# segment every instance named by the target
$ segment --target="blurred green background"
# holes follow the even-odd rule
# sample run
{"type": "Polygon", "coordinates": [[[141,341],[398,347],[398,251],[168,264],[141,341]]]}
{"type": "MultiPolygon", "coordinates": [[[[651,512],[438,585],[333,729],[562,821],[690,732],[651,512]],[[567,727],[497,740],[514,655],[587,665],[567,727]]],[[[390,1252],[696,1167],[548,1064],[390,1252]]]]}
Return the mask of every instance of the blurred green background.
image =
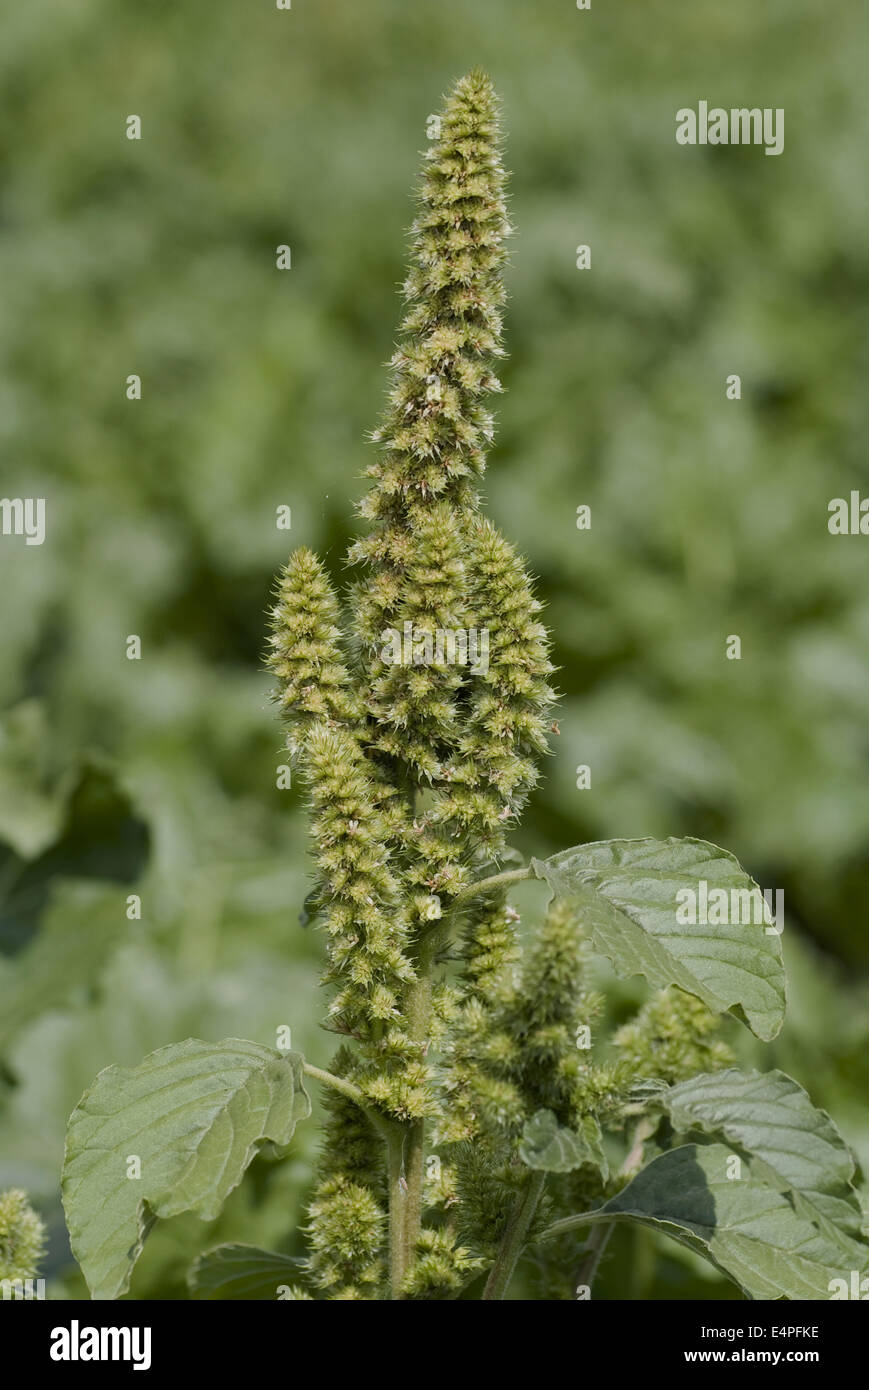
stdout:
{"type": "MultiPolygon", "coordinates": [[[[51,1294],[82,1295],[64,1238],[57,1183],[67,1114],[98,1069],[183,1037],[239,1034],[273,1045],[278,1025],[292,1024],[294,1044],[324,1063],[331,1041],[319,1030],[318,934],[297,924],[307,881],[304,820],[297,792],[276,789],[281,740],[259,666],[271,580],[291,544],[316,547],[338,578],[386,381],[425,122],[454,78],[477,63],[488,68],[504,101],[513,218],[504,387],[486,491],[491,514],[528,555],[547,603],[564,697],[558,748],[518,839],[537,854],[603,836],[694,834],[733,850],[764,887],[785,889],[791,1017],[779,1041],[752,1060],[788,1067],[831,1112],[869,1169],[869,936],[869,627],[868,540],[828,535],[827,502],[869,485],[867,95],[868,10],[840,0],[629,1],[578,12],[572,0],[295,0],[287,13],[265,0],[32,0],[4,8],[0,29],[0,427],[4,495],[47,498],[45,545],[0,538],[0,1048],[0,1186],[26,1186],[51,1225],[51,1294]],[[678,147],[674,111],[700,101],[785,108],[785,149],[678,147]],[[728,374],[742,375],[742,401],[725,400],[728,374]],[[292,246],[292,271],[275,269],[275,247],[292,246]],[[729,634],[742,636],[742,661],[724,659],[729,634]],[[125,659],[127,635],[142,637],[142,661],[125,659]],[[592,269],[576,270],[577,244],[591,244],[592,269]],[[576,765],[591,765],[592,789],[576,790],[576,765]],[[125,399],[129,374],[142,376],[142,401],[125,399]],[[142,141],[124,138],[130,113],[142,117],[142,141]],[[278,506],[292,507],[291,535],[275,527],[278,506]],[[592,506],[592,530],[575,529],[578,505],[592,506]],[[130,893],[142,899],[140,922],[125,915],[130,893]]],[[[289,1164],[257,1163],[218,1223],[170,1221],[152,1236],[133,1282],[134,1297],[182,1297],[189,1258],[225,1238],[293,1249],[316,1135],[306,1125],[289,1164]]],[[[629,1298],[730,1297],[731,1287],[642,1232],[614,1242],[601,1292],[629,1298]]]]}

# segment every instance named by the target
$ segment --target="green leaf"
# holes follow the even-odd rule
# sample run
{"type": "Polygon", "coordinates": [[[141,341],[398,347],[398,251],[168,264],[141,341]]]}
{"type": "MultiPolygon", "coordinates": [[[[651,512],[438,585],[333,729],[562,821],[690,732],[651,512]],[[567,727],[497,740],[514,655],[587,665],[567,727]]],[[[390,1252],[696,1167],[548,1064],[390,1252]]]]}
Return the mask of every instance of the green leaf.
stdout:
{"type": "Polygon", "coordinates": [[[195,1038],[154,1051],[135,1069],[112,1066],[101,1071],[72,1114],[68,1130],[62,1187],[71,1245],[95,1299],[115,1298],[124,1292],[153,1219],[191,1211],[208,1221],[217,1216],[227,1195],[236,1187],[256,1152],[267,1140],[281,1146],[290,1142],[297,1121],[310,1113],[310,1102],[302,1084],[302,1057],[296,1053],[279,1054],[258,1044],[232,1038],[213,1045],[195,1038]],[[139,1158],[141,1178],[126,1176],[132,1156],[139,1158]]]}
{"type": "Polygon", "coordinates": [[[836,1240],[795,1205],[792,1193],[770,1178],[770,1171],[763,1162],[734,1155],[727,1146],[716,1144],[686,1145],[660,1154],[617,1195],[600,1209],[554,1223],[545,1234],[551,1238],[604,1220],[636,1221],[670,1236],[704,1257],[740,1286],[747,1297],[755,1299],[829,1299],[832,1279],[849,1279],[852,1270],[861,1274],[869,1268],[869,1246],[840,1234],[836,1240]],[[733,1157],[739,1157],[739,1176],[735,1175],[733,1157]]]}
{"type": "Polygon", "coordinates": [[[697,891],[700,880],[729,894],[761,891],[732,855],[706,842],[692,839],[646,839],[598,842],[559,853],[544,861],[532,860],[535,875],[547,881],[555,895],[572,899],[593,947],[608,958],[622,977],[640,973],[655,987],[678,986],[702,999],[711,1009],[741,1014],[757,1036],[767,1042],[779,1032],[785,1011],[785,982],[778,933],[762,923],[729,922],[725,925],[687,924],[676,919],[682,891],[697,891]]]}
{"type": "Polygon", "coordinates": [[[741,1158],[741,1177],[731,1177],[733,1153],[721,1144],[687,1145],[659,1155],[619,1194],[601,1209],[617,1219],[631,1219],[663,1231],[700,1253],[739,1284],[748,1297],[758,1299],[829,1299],[831,1280],[869,1269],[869,1247],[856,1241],[832,1239],[793,1205],[792,1194],[769,1182],[764,1164],[741,1158]]]}
{"type": "Polygon", "coordinates": [[[552,1110],[540,1110],[525,1124],[519,1149],[520,1158],[532,1169],[556,1172],[569,1172],[587,1164],[594,1165],[605,1179],[609,1171],[603,1150],[600,1126],[593,1116],[583,1116],[579,1132],[560,1127],[552,1110]]]}
{"type": "Polygon", "coordinates": [[[842,1136],[826,1112],[815,1109],[804,1089],[781,1071],[743,1073],[734,1068],[700,1076],[674,1086],[663,1099],[674,1129],[684,1132],[696,1128],[740,1147],[769,1169],[773,1182],[778,1178],[793,1192],[797,1209],[823,1225],[831,1239],[860,1236],[862,1217],[858,1196],[851,1185],[855,1170],[855,1162],[842,1136]]]}
{"type": "Polygon", "coordinates": [[[251,1245],[237,1243],[223,1245],[202,1254],[193,1264],[188,1275],[188,1282],[193,1300],[273,1300],[277,1298],[278,1289],[295,1281],[305,1264],[304,1260],[273,1252],[251,1245]]]}

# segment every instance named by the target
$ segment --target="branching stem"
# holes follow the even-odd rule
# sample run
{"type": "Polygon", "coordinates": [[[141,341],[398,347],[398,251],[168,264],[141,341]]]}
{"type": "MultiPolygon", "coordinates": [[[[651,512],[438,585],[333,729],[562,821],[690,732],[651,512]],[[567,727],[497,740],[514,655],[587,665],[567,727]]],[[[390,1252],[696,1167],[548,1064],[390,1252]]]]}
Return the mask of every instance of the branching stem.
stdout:
{"type": "Polygon", "coordinates": [[[357,1104],[387,1143],[395,1131],[401,1132],[401,1127],[371,1107],[361,1089],[351,1082],[305,1061],[303,1065],[303,1071],[306,1075],[340,1093],[357,1104]]]}
{"type": "Polygon", "coordinates": [[[600,1223],[593,1227],[577,1272],[576,1281],[578,1286],[587,1286],[590,1290],[596,1276],[600,1261],[610,1237],[613,1228],[612,1223],[600,1223]]]}
{"type": "Polygon", "coordinates": [[[467,885],[457,891],[453,899],[454,903],[483,894],[500,887],[535,877],[533,867],[529,865],[519,869],[504,871],[500,873],[467,885]]]}
{"type": "Polygon", "coordinates": [[[546,1176],[545,1172],[532,1172],[524,1191],[518,1198],[504,1235],[483,1294],[483,1300],[503,1300],[525,1244],[530,1227],[545,1186],[546,1176]]]}
{"type": "Polygon", "coordinates": [[[401,1287],[408,1265],[407,1219],[408,1215],[408,1196],[405,1163],[406,1130],[402,1128],[392,1133],[387,1142],[389,1210],[389,1272],[390,1292],[393,1300],[399,1299],[401,1287]]]}

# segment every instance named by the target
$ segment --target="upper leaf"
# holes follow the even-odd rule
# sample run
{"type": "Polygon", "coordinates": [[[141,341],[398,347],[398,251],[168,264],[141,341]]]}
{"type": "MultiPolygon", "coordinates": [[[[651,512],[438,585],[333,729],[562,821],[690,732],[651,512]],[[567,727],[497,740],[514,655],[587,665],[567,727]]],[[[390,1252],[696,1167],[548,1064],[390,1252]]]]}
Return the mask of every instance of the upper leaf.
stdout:
{"type": "Polygon", "coordinates": [[[656,987],[675,985],[701,998],[711,1009],[738,1012],[761,1040],[768,1041],[779,1032],[785,1011],[785,984],[779,937],[768,918],[756,922],[763,901],[758,887],[729,853],[704,841],[672,838],[664,840],[647,839],[603,841],[564,851],[544,861],[532,860],[535,874],[546,881],[557,896],[571,898],[594,947],[610,959],[617,972],[626,977],[640,972],[656,987]],[[707,884],[706,897],[716,888],[727,893],[728,920],[721,924],[679,921],[686,898],[679,894],[698,893],[701,880],[707,884]]]}
{"type": "Polygon", "coordinates": [[[135,1069],[112,1066],[101,1071],[72,1114],[68,1131],[63,1177],[63,1197],[72,1248],[95,1299],[114,1298],[124,1293],[153,1217],[169,1217],[191,1210],[207,1221],[215,1218],[258,1150],[267,1140],[281,1146],[290,1142],[297,1120],[310,1113],[310,1102],[302,1084],[300,1054],[279,1054],[256,1043],[231,1038],[216,1044],[190,1039],[154,1051],[135,1069]]]}

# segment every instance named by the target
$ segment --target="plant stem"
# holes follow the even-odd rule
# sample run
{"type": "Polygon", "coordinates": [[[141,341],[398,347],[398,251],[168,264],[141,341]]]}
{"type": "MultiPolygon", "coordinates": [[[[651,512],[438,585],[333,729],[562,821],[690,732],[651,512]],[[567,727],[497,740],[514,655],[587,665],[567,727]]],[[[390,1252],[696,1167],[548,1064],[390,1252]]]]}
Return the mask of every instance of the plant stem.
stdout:
{"type": "Polygon", "coordinates": [[[551,1240],[573,1231],[603,1223],[609,1223],[621,1219],[618,1215],[602,1214],[600,1210],[573,1215],[560,1219],[544,1230],[539,1237],[540,1243],[551,1240]]]}
{"type": "MultiPolygon", "coordinates": [[[[613,1230],[613,1223],[605,1223],[601,1222],[593,1226],[586,1246],[584,1255],[577,1272],[576,1281],[578,1286],[585,1285],[590,1290],[596,1276],[601,1258],[605,1250],[613,1230]]],[[[631,1147],[619,1171],[619,1177],[629,1177],[641,1166],[644,1143],[654,1130],[654,1122],[645,1117],[638,1122],[634,1131],[631,1147]]]]}
{"type": "Polygon", "coordinates": [[[388,1166],[389,1222],[389,1276],[391,1299],[399,1300],[401,1285],[408,1267],[407,1245],[405,1228],[407,1215],[407,1189],[404,1158],[405,1150],[405,1131],[401,1130],[391,1135],[387,1143],[388,1166]]]}
{"type": "Polygon", "coordinates": [[[340,1093],[356,1103],[361,1108],[372,1124],[388,1142],[390,1138],[400,1127],[378,1112],[369,1105],[363,1092],[351,1082],[305,1061],[302,1067],[304,1074],[340,1093]]]}
{"type": "Polygon", "coordinates": [[[526,1242],[526,1237],[545,1186],[546,1176],[544,1172],[533,1172],[524,1191],[518,1199],[511,1216],[482,1297],[486,1300],[500,1300],[504,1299],[520,1255],[526,1242]]]}
{"type": "Polygon", "coordinates": [[[612,1223],[601,1223],[592,1227],[583,1258],[577,1271],[576,1280],[577,1286],[586,1285],[590,1290],[596,1276],[600,1260],[603,1254],[613,1229],[612,1223]]]}
{"type": "MultiPolygon", "coordinates": [[[[421,1118],[411,1122],[404,1130],[405,1141],[402,1153],[404,1187],[399,1192],[402,1201],[394,1206],[395,1214],[400,1217],[401,1237],[403,1248],[402,1268],[406,1270],[413,1258],[421,1225],[424,1166],[425,1120],[421,1118]]],[[[425,1045],[430,1036],[432,966],[442,943],[443,932],[442,928],[419,941],[416,976],[406,995],[404,1014],[408,1034],[413,1041],[425,1045]]],[[[390,1200],[391,1251],[395,1249],[397,1237],[393,1231],[393,1204],[390,1200]]]]}
{"type": "Polygon", "coordinates": [[[535,876],[532,866],[527,866],[520,869],[508,870],[484,879],[473,882],[458,890],[452,899],[453,903],[485,893],[501,886],[529,879],[535,876]]]}
{"type": "Polygon", "coordinates": [[[312,1064],[305,1061],[302,1068],[305,1074],[339,1092],[355,1102],[362,1108],[366,1108],[365,1098],[361,1090],[352,1083],[312,1064]]]}

